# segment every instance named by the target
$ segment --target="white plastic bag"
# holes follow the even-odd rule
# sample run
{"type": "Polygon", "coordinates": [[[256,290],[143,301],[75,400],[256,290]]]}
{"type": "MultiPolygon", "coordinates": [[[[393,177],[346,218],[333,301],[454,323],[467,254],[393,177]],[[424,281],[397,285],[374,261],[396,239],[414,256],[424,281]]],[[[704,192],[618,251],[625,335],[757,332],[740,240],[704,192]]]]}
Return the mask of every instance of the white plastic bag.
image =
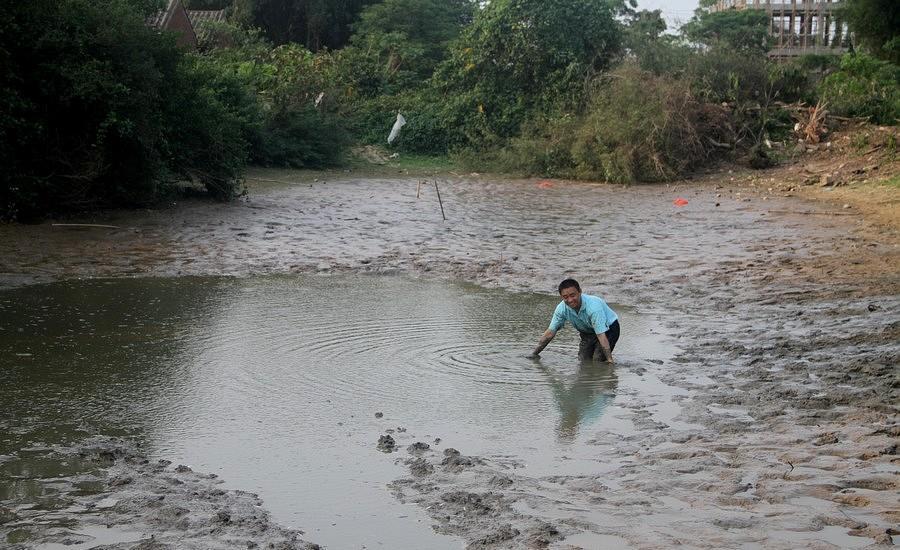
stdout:
{"type": "Polygon", "coordinates": [[[400,130],[406,123],[406,119],[398,112],[396,121],[395,122],[387,139],[388,144],[390,144],[396,139],[399,134],[400,130]]]}

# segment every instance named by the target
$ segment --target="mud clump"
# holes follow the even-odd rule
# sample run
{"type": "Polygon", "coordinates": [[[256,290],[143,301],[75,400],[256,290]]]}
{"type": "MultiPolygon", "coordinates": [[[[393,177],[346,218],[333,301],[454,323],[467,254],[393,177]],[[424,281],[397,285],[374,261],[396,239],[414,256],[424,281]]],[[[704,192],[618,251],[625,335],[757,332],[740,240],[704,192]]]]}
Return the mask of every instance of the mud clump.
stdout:
{"type": "Polygon", "coordinates": [[[423,458],[417,458],[407,462],[411,474],[417,477],[423,477],[432,474],[434,471],[434,466],[423,458]]]}
{"type": "Polygon", "coordinates": [[[456,515],[472,516],[494,516],[499,515],[501,495],[491,492],[481,494],[464,491],[452,491],[441,495],[441,500],[448,505],[454,510],[456,515]]]}
{"type": "Polygon", "coordinates": [[[383,452],[388,453],[393,452],[396,448],[396,443],[394,439],[391,435],[383,435],[379,437],[377,445],[377,449],[383,452]]]}
{"type": "Polygon", "coordinates": [[[547,523],[541,523],[537,528],[529,532],[527,539],[529,548],[543,548],[547,547],[551,544],[564,538],[562,534],[554,525],[547,523]]]}
{"type": "Polygon", "coordinates": [[[407,447],[407,452],[411,454],[420,454],[430,449],[430,445],[426,443],[420,441],[412,444],[407,447]]]}
{"type": "Polygon", "coordinates": [[[26,506],[17,511],[0,506],[0,525],[14,521],[18,531],[27,532],[28,538],[12,548],[31,548],[53,543],[71,545],[96,543],[96,539],[80,530],[103,528],[139,533],[136,540],[105,545],[108,550],[159,550],[254,547],[305,550],[315,550],[320,546],[301,540],[302,531],[283,528],[272,522],[256,494],[239,491],[226,491],[216,485],[223,483],[214,476],[194,472],[185,467],[169,469],[170,461],[152,462],[128,441],[98,437],[76,447],[55,447],[47,452],[47,460],[65,462],[76,456],[85,461],[91,483],[99,483],[99,488],[86,493],[79,488],[86,474],[48,480],[67,509],[81,508],[84,512],[48,521],[46,510],[26,506]]]}
{"type": "Polygon", "coordinates": [[[449,448],[444,450],[444,458],[441,463],[445,471],[457,473],[475,465],[475,461],[470,457],[464,456],[457,450],[453,448],[449,448]]]}
{"type": "Polygon", "coordinates": [[[467,548],[486,548],[491,547],[503,542],[511,540],[519,536],[520,531],[508,524],[505,524],[498,529],[487,535],[476,540],[467,546],[467,548]]]}
{"type": "Polygon", "coordinates": [[[504,475],[495,475],[489,480],[489,485],[496,488],[507,488],[513,484],[513,480],[508,477],[504,475]]]}

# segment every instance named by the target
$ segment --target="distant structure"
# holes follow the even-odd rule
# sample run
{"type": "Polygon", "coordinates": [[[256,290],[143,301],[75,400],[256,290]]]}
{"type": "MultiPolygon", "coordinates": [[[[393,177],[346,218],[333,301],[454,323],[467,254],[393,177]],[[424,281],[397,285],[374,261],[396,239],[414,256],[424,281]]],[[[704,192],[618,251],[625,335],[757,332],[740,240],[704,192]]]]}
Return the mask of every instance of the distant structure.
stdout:
{"type": "Polygon", "coordinates": [[[226,22],[226,10],[187,10],[187,14],[199,42],[202,43],[208,39],[210,32],[207,22],[217,23],[218,22],[222,23],[226,22]]]}
{"type": "Polygon", "coordinates": [[[849,50],[850,42],[850,34],[846,23],[840,20],[837,10],[841,7],[842,2],[838,0],[789,0],[781,2],[773,2],[769,0],[718,0],[711,11],[718,11],[750,9],[760,9],[768,12],[771,23],[770,31],[776,42],[768,54],[771,58],[785,59],[810,54],[841,54],[849,50]]]}
{"type": "Polygon", "coordinates": [[[176,33],[176,42],[183,47],[193,49],[197,47],[199,41],[203,39],[208,31],[204,29],[204,22],[226,22],[226,10],[186,10],[181,0],[168,0],[166,7],[148,20],[148,25],[156,29],[172,31],[176,33]]]}
{"type": "Polygon", "coordinates": [[[159,12],[148,21],[149,26],[161,30],[168,30],[176,32],[176,41],[179,46],[190,48],[196,48],[197,44],[197,37],[192,24],[185,8],[181,0],[169,0],[165,8],[159,12]]]}

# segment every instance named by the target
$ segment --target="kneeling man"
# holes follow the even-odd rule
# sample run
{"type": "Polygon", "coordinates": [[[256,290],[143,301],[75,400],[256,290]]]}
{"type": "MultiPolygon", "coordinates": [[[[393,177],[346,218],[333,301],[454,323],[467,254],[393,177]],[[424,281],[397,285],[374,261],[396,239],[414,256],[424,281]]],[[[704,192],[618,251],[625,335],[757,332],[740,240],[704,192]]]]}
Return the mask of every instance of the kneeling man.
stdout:
{"type": "Polygon", "coordinates": [[[609,363],[613,363],[612,352],[619,337],[619,324],[617,314],[599,297],[582,293],[579,283],[573,279],[566,279],[559,284],[558,291],[563,300],[556,308],[549,327],[541,337],[537,346],[531,355],[536,358],[568,320],[579,331],[581,338],[579,349],[579,358],[583,360],[602,359],[609,363]]]}

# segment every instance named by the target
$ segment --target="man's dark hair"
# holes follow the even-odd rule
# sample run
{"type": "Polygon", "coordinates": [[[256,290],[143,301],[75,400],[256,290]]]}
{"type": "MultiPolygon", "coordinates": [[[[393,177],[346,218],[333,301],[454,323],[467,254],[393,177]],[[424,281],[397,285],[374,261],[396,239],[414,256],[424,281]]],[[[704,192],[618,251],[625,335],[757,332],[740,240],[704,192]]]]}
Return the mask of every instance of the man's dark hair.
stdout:
{"type": "Polygon", "coordinates": [[[581,288],[579,284],[576,280],[570,278],[564,280],[559,284],[558,291],[560,295],[565,288],[570,288],[574,287],[578,292],[581,292],[581,288]]]}

